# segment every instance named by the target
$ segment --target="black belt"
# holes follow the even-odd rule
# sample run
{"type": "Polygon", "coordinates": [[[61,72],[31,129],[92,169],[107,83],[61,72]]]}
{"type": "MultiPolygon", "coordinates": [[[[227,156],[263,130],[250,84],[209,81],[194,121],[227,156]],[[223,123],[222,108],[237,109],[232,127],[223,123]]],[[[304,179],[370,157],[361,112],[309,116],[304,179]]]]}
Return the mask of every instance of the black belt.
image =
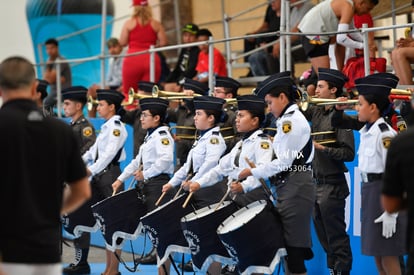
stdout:
{"type": "Polygon", "coordinates": [[[363,182],[370,182],[374,181],[381,180],[383,176],[383,173],[361,173],[361,178],[363,182]]]}
{"type": "Polygon", "coordinates": [[[156,176],[148,178],[144,180],[144,183],[146,183],[153,180],[164,177],[169,177],[169,174],[165,173],[161,173],[163,174],[160,174],[156,176]]]}
{"type": "MultiPolygon", "coordinates": [[[[290,173],[297,172],[301,172],[310,171],[311,169],[311,164],[303,164],[305,165],[300,165],[300,171],[298,170],[292,170],[294,169],[290,167],[284,171],[276,174],[276,175],[269,177],[269,180],[271,184],[276,186],[282,183],[290,174],[290,173]]],[[[298,167],[299,167],[299,165],[295,166],[298,167]]],[[[295,169],[297,169],[296,167],[295,169]]]]}
{"type": "Polygon", "coordinates": [[[342,182],[345,180],[345,176],[342,172],[341,174],[337,174],[324,176],[314,176],[315,182],[318,184],[339,184],[337,183],[342,182]]]}

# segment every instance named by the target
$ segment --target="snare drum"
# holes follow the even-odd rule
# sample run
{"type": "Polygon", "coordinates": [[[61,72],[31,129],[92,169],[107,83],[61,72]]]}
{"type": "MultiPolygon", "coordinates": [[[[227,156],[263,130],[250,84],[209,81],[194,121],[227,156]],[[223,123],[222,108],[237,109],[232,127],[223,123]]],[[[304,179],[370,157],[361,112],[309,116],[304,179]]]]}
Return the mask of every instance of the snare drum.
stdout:
{"type": "Polygon", "coordinates": [[[226,201],[216,210],[218,203],[211,205],[195,211],[187,215],[181,219],[181,226],[183,230],[183,233],[189,245],[192,256],[193,265],[198,272],[207,273],[207,271],[212,262],[219,262],[230,265],[234,265],[235,263],[227,252],[216,233],[217,227],[228,217],[237,210],[237,206],[232,202],[226,201]]]}
{"type": "Polygon", "coordinates": [[[261,273],[272,274],[276,266],[280,261],[281,257],[286,255],[286,251],[284,247],[282,225],[279,219],[272,213],[271,206],[267,204],[263,199],[252,203],[237,211],[225,220],[217,229],[217,234],[226,248],[229,254],[237,264],[239,271],[243,274],[261,273]]]}
{"type": "Polygon", "coordinates": [[[66,232],[67,232],[76,238],[79,238],[83,232],[95,232],[99,229],[99,225],[93,215],[91,209],[93,203],[93,199],[91,199],[86,202],[80,207],[76,210],[68,215],[64,215],[62,218],[62,225],[66,232]]]}
{"type": "Polygon", "coordinates": [[[107,249],[111,251],[115,251],[115,249],[121,249],[125,240],[135,240],[142,231],[140,224],[140,218],[145,215],[147,211],[142,199],[134,188],[119,193],[113,196],[107,198],[99,202],[92,206],[92,211],[94,216],[100,225],[101,231],[105,240],[107,249]]]}
{"type": "Polygon", "coordinates": [[[150,212],[141,219],[142,224],[145,231],[148,232],[150,238],[154,246],[157,250],[158,258],[157,264],[159,268],[167,259],[172,252],[190,253],[190,250],[182,232],[180,224],[181,218],[191,212],[191,207],[182,208],[182,206],[186,199],[187,194],[183,194],[176,198],[166,203],[150,212]]]}

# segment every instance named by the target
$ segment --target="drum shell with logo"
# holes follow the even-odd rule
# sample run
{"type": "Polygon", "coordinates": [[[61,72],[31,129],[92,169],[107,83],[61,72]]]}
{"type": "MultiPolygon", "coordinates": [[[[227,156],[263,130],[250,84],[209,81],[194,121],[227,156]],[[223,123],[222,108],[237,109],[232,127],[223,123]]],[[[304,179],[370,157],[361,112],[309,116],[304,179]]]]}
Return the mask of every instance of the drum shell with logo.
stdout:
{"type": "Polygon", "coordinates": [[[238,269],[242,274],[263,273],[272,274],[281,257],[287,254],[284,247],[282,225],[278,217],[272,209],[273,206],[269,205],[263,199],[252,203],[242,208],[234,213],[224,221],[217,229],[217,234],[229,253],[237,263],[238,269]]]}
{"type": "Polygon", "coordinates": [[[237,206],[232,202],[226,201],[216,210],[218,203],[197,210],[187,215],[181,219],[181,225],[184,235],[187,240],[192,256],[193,266],[201,272],[206,273],[211,263],[215,261],[231,265],[235,263],[229,255],[220,240],[216,232],[218,226],[228,217],[237,210],[237,206]]]}
{"type": "Polygon", "coordinates": [[[143,200],[135,188],[133,189],[127,190],[105,199],[92,206],[92,210],[93,214],[100,225],[102,233],[106,243],[107,248],[112,251],[122,248],[124,240],[135,240],[141,232],[140,222],[140,218],[145,215],[147,211],[143,200]]]}
{"type": "Polygon", "coordinates": [[[154,246],[157,249],[158,259],[157,263],[159,267],[166,261],[171,252],[190,253],[187,242],[182,232],[180,222],[181,218],[191,212],[192,208],[188,206],[184,209],[182,206],[186,199],[186,194],[183,194],[175,199],[168,202],[148,213],[141,218],[142,225],[146,233],[148,233],[151,240],[154,246]]]}

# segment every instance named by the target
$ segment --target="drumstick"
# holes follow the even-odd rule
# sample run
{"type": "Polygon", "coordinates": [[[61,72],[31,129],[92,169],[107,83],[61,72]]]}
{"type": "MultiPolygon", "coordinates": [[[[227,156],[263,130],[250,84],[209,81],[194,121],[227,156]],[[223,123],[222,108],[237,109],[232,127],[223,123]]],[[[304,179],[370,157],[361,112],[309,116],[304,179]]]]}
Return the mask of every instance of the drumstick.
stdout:
{"type": "Polygon", "coordinates": [[[117,190],[113,190],[112,196],[114,196],[115,195],[117,190]]]}
{"type": "Polygon", "coordinates": [[[183,188],[183,184],[182,186],[181,184],[179,189],[173,198],[173,200],[176,199],[182,190],[183,188]]]}
{"type": "Polygon", "coordinates": [[[230,186],[232,182],[232,178],[229,178],[228,181],[227,186],[228,184],[228,188],[226,192],[219,202],[214,210],[215,211],[217,210],[224,201],[226,197],[230,194],[231,191],[230,186]]]}
{"type": "Polygon", "coordinates": [[[162,192],[162,193],[158,200],[156,201],[155,206],[158,206],[160,203],[162,199],[163,199],[167,192],[162,192]]]}
{"type": "Polygon", "coordinates": [[[189,203],[190,200],[193,194],[193,192],[190,192],[188,196],[182,206],[182,208],[186,208],[188,203],[189,203]]]}
{"type": "MultiPolygon", "coordinates": [[[[264,189],[267,194],[268,195],[273,197],[273,195],[270,190],[266,184],[265,180],[262,178],[260,178],[258,179],[264,189]]],[[[246,163],[251,167],[249,168],[256,168],[256,165],[252,162],[246,157],[245,158],[246,163]]]]}
{"type": "Polygon", "coordinates": [[[226,197],[230,194],[231,190],[229,187],[228,189],[217,205],[214,210],[215,211],[217,211],[220,206],[224,201],[226,197]]]}

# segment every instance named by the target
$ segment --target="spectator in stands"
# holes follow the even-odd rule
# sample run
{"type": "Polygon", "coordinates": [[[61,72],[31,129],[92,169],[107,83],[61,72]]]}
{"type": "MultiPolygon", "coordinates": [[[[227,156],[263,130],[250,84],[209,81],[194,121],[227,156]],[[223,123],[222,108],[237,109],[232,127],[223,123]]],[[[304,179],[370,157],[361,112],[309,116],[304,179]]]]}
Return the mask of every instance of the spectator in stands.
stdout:
{"type": "MultiPolygon", "coordinates": [[[[279,62],[272,57],[273,47],[269,47],[254,53],[247,58],[248,62],[250,63],[251,69],[250,74],[254,76],[260,76],[267,75],[279,72],[279,62]]],[[[259,33],[264,32],[270,32],[279,31],[280,27],[281,5],[281,0],[273,0],[267,9],[266,13],[265,20],[260,28],[251,34],[259,33]],[[272,24],[268,23],[268,21],[272,24]]],[[[250,50],[254,49],[256,45],[261,46],[265,44],[273,41],[277,39],[277,36],[271,36],[267,37],[263,37],[249,40],[245,40],[245,52],[246,48],[250,50]]]]}
{"type": "MultiPolygon", "coordinates": [[[[45,43],[46,47],[46,51],[49,57],[47,64],[43,73],[43,77],[50,85],[50,91],[49,95],[45,98],[44,103],[44,107],[47,111],[51,109],[56,105],[57,89],[56,82],[57,76],[56,66],[55,62],[59,60],[61,61],[65,59],[59,53],[58,41],[53,38],[49,38],[45,43]]],[[[72,76],[70,67],[68,63],[60,63],[60,77],[61,89],[62,89],[72,86],[72,76]]]]}
{"type": "MultiPolygon", "coordinates": [[[[280,28],[280,0],[271,0],[266,10],[264,20],[259,28],[252,32],[248,33],[248,35],[261,33],[278,31],[280,28]],[[279,7],[279,11],[276,11],[278,5],[279,7]]],[[[244,52],[250,51],[257,47],[262,39],[249,38],[244,40],[244,52]]],[[[245,62],[249,62],[248,61],[249,56],[245,57],[245,62]]],[[[247,76],[252,76],[252,72],[250,70],[247,76]]],[[[265,38],[268,39],[277,39],[275,38],[265,38]]]]}
{"type": "MultiPolygon", "coordinates": [[[[361,33],[340,33],[336,35],[321,35],[325,32],[341,32],[348,31],[354,14],[360,15],[368,13],[378,4],[378,0],[333,0],[331,1],[324,1],[315,6],[306,14],[299,24],[298,28],[301,32],[314,34],[319,33],[318,35],[301,36],[302,44],[307,55],[311,60],[313,69],[317,72],[319,67],[326,68],[330,67],[329,55],[328,54],[330,42],[334,42],[335,38],[337,43],[346,47],[361,49],[363,48],[363,39],[361,33]]],[[[334,54],[336,54],[337,65],[340,70],[343,66],[343,62],[344,58],[339,51],[334,54]]]]}
{"type": "MultiPolygon", "coordinates": [[[[128,46],[128,54],[148,50],[152,44],[153,45],[158,47],[167,45],[167,38],[163,27],[159,21],[155,20],[152,16],[152,11],[147,0],[133,0],[133,15],[125,22],[121,31],[120,42],[121,46],[128,46]]],[[[132,88],[137,91],[138,81],[150,81],[150,54],[142,54],[124,58],[122,73],[122,83],[124,96],[127,98],[129,89],[132,88]]],[[[155,82],[158,82],[161,72],[161,65],[159,56],[155,55],[155,82]]]]}
{"type": "MultiPolygon", "coordinates": [[[[112,58],[107,76],[105,85],[105,89],[118,90],[122,91],[122,68],[123,58],[118,56],[123,52],[123,48],[120,44],[118,38],[110,38],[107,42],[108,51],[112,58]]],[[[88,96],[92,96],[93,99],[96,99],[96,90],[100,88],[98,84],[93,84],[88,90],[88,96]]],[[[88,113],[89,117],[96,117],[96,105],[88,113]]]]}
{"type": "MultiPolygon", "coordinates": [[[[208,82],[209,61],[209,48],[208,44],[199,45],[200,51],[196,68],[197,74],[193,79],[203,82],[208,82]]],[[[214,67],[213,71],[216,76],[227,76],[226,63],[224,58],[220,51],[216,48],[214,48],[214,67]]],[[[210,36],[212,38],[212,33],[207,29],[200,29],[197,33],[197,41],[201,42],[202,41],[208,41],[210,36]]]]}
{"type": "MultiPolygon", "coordinates": [[[[256,76],[271,74],[279,71],[280,42],[276,42],[272,47],[268,48],[272,51],[267,54],[266,50],[257,52],[252,54],[249,58],[249,62],[251,66],[252,74],[256,76]],[[268,65],[264,61],[263,63],[263,58],[270,61],[272,63],[268,65]],[[267,55],[271,55],[268,57],[267,55]]],[[[295,4],[299,0],[291,0],[290,2],[294,5],[290,13],[290,32],[298,32],[298,25],[300,21],[303,17],[313,6],[311,1],[295,4]]],[[[302,47],[292,50],[292,68],[290,68],[294,76],[294,63],[307,60],[307,57],[302,47]]],[[[299,36],[290,36],[290,42],[292,47],[300,45],[300,41],[299,36]]],[[[280,15],[280,1],[273,1],[272,3],[279,3],[278,5],[274,4],[271,7],[275,6],[277,10],[276,14],[280,15]]]]}
{"type": "MultiPolygon", "coordinates": [[[[414,62],[414,38],[408,35],[408,36],[404,38],[400,38],[397,42],[396,47],[391,54],[392,62],[393,68],[394,66],[395,74],[400,78],[399,85],[414,85],[413,78],[413,74],[411,66],[414,62]]],[[[414,9],[414,0],[413,2],[413,11],[414,9]]]]}
{"type": "MultiPolygon", "coordinates": [[[[164,88],[167,91],[171,91],[178,92],[182,90],[182,85],[184,81],[184,78],[193,78],[197,73],[195,69],[197,63],[200,50],[198,46],[194,46],[192,47],[182,48],[179,55],[178,60],[175,67],[168,76],[165,83],[164,88]]],[[[182,30],[182,40],[183,44],[195,42],[197,33],[199,29],[197,25],[190,23],[184,26],[182,30]]]]}

